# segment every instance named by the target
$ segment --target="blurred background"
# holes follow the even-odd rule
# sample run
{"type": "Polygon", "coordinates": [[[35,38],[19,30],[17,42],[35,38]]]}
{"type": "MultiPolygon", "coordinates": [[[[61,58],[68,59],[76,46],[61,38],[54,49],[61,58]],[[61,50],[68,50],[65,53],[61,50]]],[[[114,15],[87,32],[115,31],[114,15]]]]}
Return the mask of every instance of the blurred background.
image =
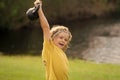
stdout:
{"type": "MultiPolygon", "coordinates": [[[[104,58],[111,54],[113,57],[113,53],[117,55],[118,59],[120,60],[119,48],[120,46],[120,38],[119,40],[120,34],[120,0],[43,0],[43,9],[46,16],[49,22],[51,27],[54,25],[63,25],[69,27],[70,30],[73,36],[73,38],[71,42],[70,47],[67,51],[67,55],[73,58],[87,59],[98,59],[98,53],[100,57],[104,59],[102,60],[108,59],[108,58],[104,58]]],[[[0,0],[0,54],[3,55],[41,55],[42,46],[43,38],[42,31],[39,24],[39,20],[31,21],[27,18],[26,13],[26,12],[30,7],[34,7],[34,0],[24,0],[26,1],[18,0],[0,0]]],[[[108,57],[110,58],[111,56],[108,57]]]]}

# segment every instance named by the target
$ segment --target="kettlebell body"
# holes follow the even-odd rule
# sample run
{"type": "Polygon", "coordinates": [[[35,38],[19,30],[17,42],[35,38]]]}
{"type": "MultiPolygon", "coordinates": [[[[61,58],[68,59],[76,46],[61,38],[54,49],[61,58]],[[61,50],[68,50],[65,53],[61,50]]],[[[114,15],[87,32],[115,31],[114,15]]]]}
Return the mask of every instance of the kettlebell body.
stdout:
{"type": "Polygon", "coordinates": [[[28,18],[29,19],[33,21],[33,20],[37,20],[39,17],[38,12],[40,5],[36,6],[38,7],[34,7],[27,10],[26,14],[28,18]]]}

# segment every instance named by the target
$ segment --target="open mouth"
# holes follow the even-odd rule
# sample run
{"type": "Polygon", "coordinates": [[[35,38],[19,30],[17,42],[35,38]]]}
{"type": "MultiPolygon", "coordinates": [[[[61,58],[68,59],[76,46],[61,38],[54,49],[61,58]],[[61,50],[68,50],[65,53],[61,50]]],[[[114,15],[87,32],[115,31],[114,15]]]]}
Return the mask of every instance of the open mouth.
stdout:
{"type": "Polygon", "coordinates": [[[59,43],[60,46],[64,46],[64,44],[63,43],[59,43]]]}

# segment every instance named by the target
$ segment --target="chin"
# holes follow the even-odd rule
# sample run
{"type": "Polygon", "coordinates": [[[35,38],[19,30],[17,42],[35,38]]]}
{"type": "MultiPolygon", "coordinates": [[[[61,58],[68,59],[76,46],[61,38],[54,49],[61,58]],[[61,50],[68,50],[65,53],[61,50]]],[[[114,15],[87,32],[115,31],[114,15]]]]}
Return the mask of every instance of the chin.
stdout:
{"type": "Polygon", "coordinates": [[[63,47],[59,47],[59,48],[63,50],[63,47]]]}

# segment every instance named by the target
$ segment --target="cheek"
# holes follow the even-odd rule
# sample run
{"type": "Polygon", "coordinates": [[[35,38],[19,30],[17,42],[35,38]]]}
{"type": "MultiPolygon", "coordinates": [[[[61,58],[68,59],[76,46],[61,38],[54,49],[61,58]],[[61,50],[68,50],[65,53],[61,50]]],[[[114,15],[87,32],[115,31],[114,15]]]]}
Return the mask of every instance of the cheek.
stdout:
{"type": "Polygon", "coordinates": [[[66,46],[69,44],[66,42],[65,45],[66,46]]]}

